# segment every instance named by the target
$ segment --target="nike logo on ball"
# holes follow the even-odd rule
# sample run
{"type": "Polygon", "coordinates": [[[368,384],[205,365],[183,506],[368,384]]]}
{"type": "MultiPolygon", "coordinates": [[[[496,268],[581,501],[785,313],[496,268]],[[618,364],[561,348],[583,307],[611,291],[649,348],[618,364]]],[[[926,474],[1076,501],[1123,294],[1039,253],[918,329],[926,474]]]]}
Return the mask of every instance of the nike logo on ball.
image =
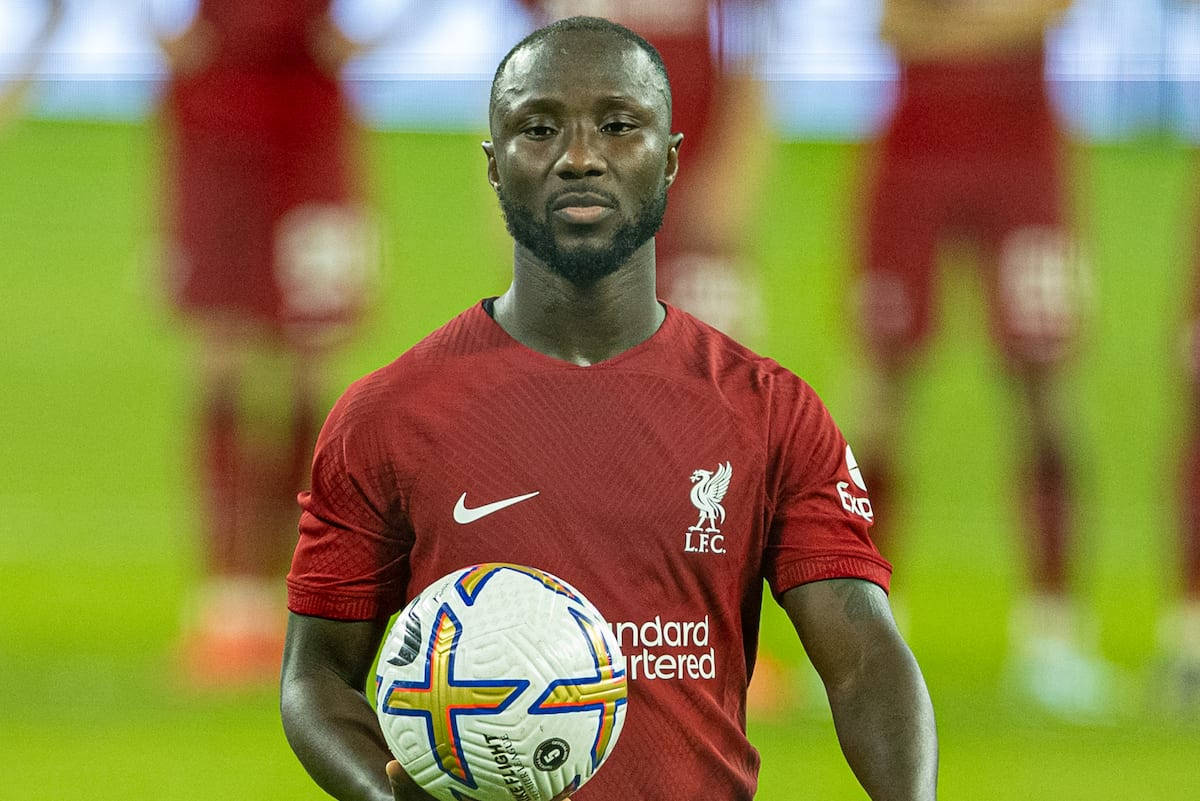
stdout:
{"type": "Polygon", "coordinates": [[[456,504],[453,512],[454,520],[460,524],[467,524],[510,506],[537,496],[539,491],[530,493],[501,500],[473,508],[468,508],[465,503],[466,497],[466,491],[461,495],[456,504]]]}

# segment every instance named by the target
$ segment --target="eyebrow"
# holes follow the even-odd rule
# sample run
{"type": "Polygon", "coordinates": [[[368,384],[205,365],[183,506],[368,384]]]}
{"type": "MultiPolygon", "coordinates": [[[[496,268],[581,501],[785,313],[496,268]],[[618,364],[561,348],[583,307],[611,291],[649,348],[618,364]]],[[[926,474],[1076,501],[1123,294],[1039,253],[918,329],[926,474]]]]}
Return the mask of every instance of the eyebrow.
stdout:
{"type": "MultiPolygon", "coordinates": [[[[556,111],[565,108],[566,104],[557,98],[546,96],[534,96],[522,100],[514,105],[507,107],[506,114],[519,114],[525,112],[547,110],[556,111]]],[[[613,94],[598,98],[595,104],[596,108],[605,108],[613,106],[624,106],[652,114],[656,111],[654,106],[628,95],[618,94],[613,94]]]]}

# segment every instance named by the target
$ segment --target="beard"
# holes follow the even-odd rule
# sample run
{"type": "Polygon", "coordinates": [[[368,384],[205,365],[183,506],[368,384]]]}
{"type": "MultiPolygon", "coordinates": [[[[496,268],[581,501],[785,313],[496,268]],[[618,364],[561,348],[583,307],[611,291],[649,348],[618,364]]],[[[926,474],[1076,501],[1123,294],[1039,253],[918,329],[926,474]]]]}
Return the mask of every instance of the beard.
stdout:
{"type": "Polygon", "coordinates": [[[665,182],[644,202],[635,219],[623,219],[607,244],[596,246],[561,247],[555,236],[551,223],[553,198],[547,201],[542,218],[538,220],[529,207],[516,201],[501,188],[499,198],[507,229],[515,241],[529,250],[555,273],[579,288],[589,287],[600,279],[617,271],[634,252],[654,236],[662,225],[667,203],[667,187],[665,182]]]}

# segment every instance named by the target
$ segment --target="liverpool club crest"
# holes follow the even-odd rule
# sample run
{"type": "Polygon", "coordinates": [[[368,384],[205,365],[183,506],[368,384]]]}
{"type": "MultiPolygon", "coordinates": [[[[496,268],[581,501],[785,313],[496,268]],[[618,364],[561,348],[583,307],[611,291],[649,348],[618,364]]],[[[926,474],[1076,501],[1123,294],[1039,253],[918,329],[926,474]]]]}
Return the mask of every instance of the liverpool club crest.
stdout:
{"type": "Polygon", "coordinates": [[[732,475],[731,463],[718,464],[715,471],[700,469],[695,470],[690,478],[693,485],[690,492],[690,500],[700,513],[695,525],[689,527],[686,534],[685,552],[701,552],[724,553],[723,540],[719,526],[724,523],[726,513],[722,503],[728,489],[732,475]]]}

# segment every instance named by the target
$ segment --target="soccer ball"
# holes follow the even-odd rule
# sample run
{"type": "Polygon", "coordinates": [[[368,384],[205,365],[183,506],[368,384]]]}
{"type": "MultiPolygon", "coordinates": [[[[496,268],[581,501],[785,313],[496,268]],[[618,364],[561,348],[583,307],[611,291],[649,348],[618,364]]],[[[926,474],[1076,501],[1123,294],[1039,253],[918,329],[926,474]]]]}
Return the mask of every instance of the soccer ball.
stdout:
{"type": "Polygon", "coordinates": [[[410,777],[432,795],[444,801],[549,801],[586,783],[610,754],[623,727],[627,693],[626,663],[609,626],[591,603],[566,582],[542,570],[513,564],[487,563],[458,570],[434,582],[409,603],[395,620],[379,657],[375,707],[387,744],[410,777]]]}

